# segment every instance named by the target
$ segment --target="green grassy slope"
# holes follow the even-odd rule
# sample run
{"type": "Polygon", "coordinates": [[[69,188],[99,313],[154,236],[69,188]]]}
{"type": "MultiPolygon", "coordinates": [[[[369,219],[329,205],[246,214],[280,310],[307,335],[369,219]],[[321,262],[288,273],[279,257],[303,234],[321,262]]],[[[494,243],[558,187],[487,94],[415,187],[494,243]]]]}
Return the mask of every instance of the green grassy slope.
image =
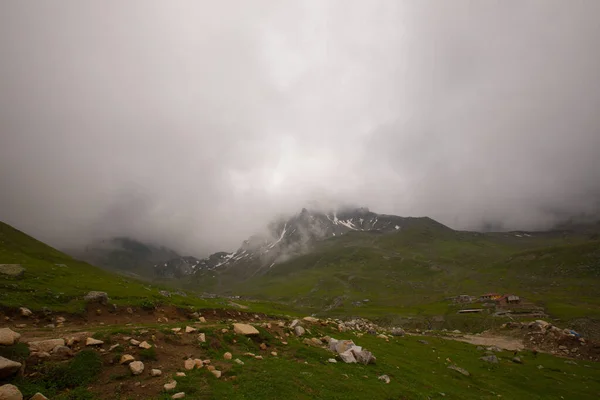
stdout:
{"type": "Polygon", "coordinates": [[[25,269],[24,276],[16,278],[0,274],[0,305],[8,307],[25,306],[33,310],[47,307],[55,310],[72,311],[81,311],[84,306],[83,296],[89,291],[95,290],[107,292],[112,302],[118,305],[149,305],[160,302],[183,306],[213,306],[218,300],[205,300],[190,296],[186,297],[175,295],[168,299],[158,293],[162,288],[145,284],[135,280],[117,275],[74,259],[10,226],[0,222],[0,264],[21,264],[25,269]]]}
{"type": "Polygon", "coordinates": [[[600,298],[596,293],[600,280],[598,269],[600,242],[590,240],[587,235],[552,233],[534,234],[457,232],[426,218],[421,222],[397,233],[386,235],[362,232],[354,232],[322,242],[310,253],[276,265],[247,279],[240,280],[237,271],[228,271],[214,277],[205,277],[199,282],[200,286],[209,289],[227,288],[229,292],[265,299],[284,301],[328,315],[345,315],[382,316],[390,314],[455,314],[456,310],[446,299],[459,294],[479,295],[488,292],[514,293],[547,307],[554,316],[565,318],[581,316],[600,317],[600,298]],[[577,314],[573,314],[571,307],[577,307],[577,314]]]}

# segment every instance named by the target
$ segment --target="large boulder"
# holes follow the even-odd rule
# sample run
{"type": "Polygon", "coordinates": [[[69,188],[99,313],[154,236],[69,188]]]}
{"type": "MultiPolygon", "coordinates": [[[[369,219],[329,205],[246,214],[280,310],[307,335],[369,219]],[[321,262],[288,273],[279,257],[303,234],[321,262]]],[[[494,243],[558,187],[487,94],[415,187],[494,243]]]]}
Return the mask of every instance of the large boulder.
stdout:
{"type": "Polygon", "coordinates": [[[19,333],[13,331],[9,328],[0,328],[0,345],[12,345],[18,342],[21,336],[19,333]]]}
{"type": "Polygon", "coordinates": [[[352,340],[338,340],[335,346],[335,351],[339,354],[340,354],[356,346],[352,340]]]}
{"type": "Polygon", "coordinates": [[[85,302],[98,303],[105,305],[107,305],[109,300],[108,295],[106,292],[96,291],[89,291],[84,297],[85,302]]]}
{"type": "Polygon", "coordinates": [[[134,361],[129,364],[129,367],[133,375],[140,375],[144,370],[144,366],[143,362],[139,361],[134,361]]]}
{"type": "Polygon", "coordinates": [[[28,344],[31,352],[46,352],[48,353],[58,346],[65,346],[65,339],[50,339],[46,340],[29,342],[28,344]]]}
{"type": "Polygon", "coordinates": [[[357,361],[351,349],[348,350],[339,354],[340,358],[346,363],[356,363],[357,361]]]}
{"type": "Polygon", "coordinates": [[[23,396],[19,389],[15,386],[11,384],[7,384],[0,386],[0,400],[23,400],[23,396]]]}
{"type": "Polygon", "coordinates": [[[298,325],[296,327],[295,325],[294,331],[296,336],[301,336],[305,333],[305,329],[302,326],[298,325]]]}
{"type": "Polygon", "coordinates": [[[360,363],[367,365],[367,364],[371,364],[376,362],[376,359],[370,351],[364,350],[355,351],[356,348],[353,348],[352,351],[357,362],[360,363]]]}
{"type": "Polygon", "coordinates": [[[253,326],[248,324],[238,323],[234,323],[233,326],[234,331],[236,334],[247,335],[245,336],[254,335],[258,335],[259,331],[253,326]]]}
{"type": "Polygon", "coordinates": [[[6,378],[15,374],[20,370],[22,364],[0,356],[0,379],[6,378]]]}
{"type": "Polygon", "coordinates": [[[4,275],[14,277],[20,277],[24,274],[25,270],[20,264],[0,264],[0,275],[4,275]]]}

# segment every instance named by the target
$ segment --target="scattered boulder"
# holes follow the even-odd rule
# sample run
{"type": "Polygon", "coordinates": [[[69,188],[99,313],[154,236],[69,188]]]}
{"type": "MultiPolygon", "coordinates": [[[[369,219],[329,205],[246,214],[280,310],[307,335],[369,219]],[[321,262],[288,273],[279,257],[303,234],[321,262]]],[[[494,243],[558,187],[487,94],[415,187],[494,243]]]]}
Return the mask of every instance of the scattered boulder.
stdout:
{"type": "Polygon", "coordinates": [[[104,344],[105,343],[101,340],[95,339],[91,337],[88,337],[86,340],[86,346],[96,346],[104,344]]]}
{"type": "Polygon", "coordinates": [[[305,329],[301,326],[300,325],[296,325],[294,328],[294,332],[296,336],[301,336],[305,333],[305,329]]]}
{"type": "MultiPolygon", "coordinates": [[[[334,351],[340,354],[356,346],[352,340],[339,340],[338,342],[337,340],[334,348],[334,351]]],[[[330,343],[330,349],[331,347],[331,341],[330,343]]]]}
{"type": "Polygon", "coordinates": [[[56,321],[57,324],[64,324],[66,322],[66,318],[64,317],[60,316],[58,317],[57,317],[55,321],[56,321]]]}
{"type": "Polygon", "coordinates": [[[265,350],[267,349],[267,345],[265,343],[261,343],[259,346],[259,347],[261,350],[265,350]]]}
{"type": "Polygon", "coordinates": [[[65,346],[65,339],[47,339],[49,340],[36,341],[28,343],[29,347],[32,352],[49,352],[58,346],[65,346]]]}
{"type": "Polygon", "coordinates": [[[497,356],[495,355],[487,355],[489,356],[480,357],[480,360],[490,363],[496,364],[499,362],[497,356]]]}
{"type": "Polygon", "coordinates": [[[204,363],[203,360],[198,359],[194,359],[195,367],[199,369],[203,367],[204,363]]]}
{"type": "Polygon", "coordinates": [[[184,377],[187,375],[183,372],[176,372],[176,376],[179,377],[184,377]]]}
{"type": "Polygon", "coordinates": [[[153,377],[157,377],[162,375],[162,371],[159,369],[152,369],[151,372],[151,376],[153,377]]]}
{"type": "Polygon", "coordinates": [[[352,351],[355,357],[357,362],[365,365],[374,363],[376,362],[376,358],[374,357],[372,353],[366,350],[354,351],[352,348],[352,351]]]}
{"type": "Polygon", "coordinates": [[[232,359],[232,354],[230,352],[226,352],[223,357],[225,358],[223,359],[230,360],[232,359]]]}
{"type": "Polygon", "coordinates": [[[390,379],[388,375],[382,375],[378,377],[378,380],[380,380],[386,383],[387,384],[391,383],[390,382],[390,379]]]}
{"type": "Polygon", "coordinates": [[[131,345],[135,346],[139,346],[141,342],[135,339],[130,339],[130,341],[129,341],[131,345]]]}
{"type": "Polygon", "coordinates": [[[21,336],[19,333],[13,331],[9,328],[0,328],[0,345],[12,345],[18,342],[21,336]]]}
{"type": "Polygon", "coordinates": [[[134,361],[129,364],[129,367],[133,375],[140,375],[144,370],[144,366],[143,362],[139,361],[134,361]]]}
{"type": "Polygon", "coordinates": [[[105,305],[107,305],[109,300],[108,295],[106,292],[96,291],[90,291],[84,296],[84,300],[87,302],[98,303],[105,305]]]}
{"type": "Polygon", "coordinates": [[[164,384],[164,386],[163,386],[165,391],[170,391],[175,389],[177,385],[177,381],[173,380],[168,383],[164,384]]]}
{"type": "Polygon", "coordinates": [[[52,350],[52,354],[56,354],[59,358],[66,359],[73,356],[73,352],[69,347],[65,346],[57,346],[52,350]]]}
{"type": "Polygon", "coordinates": [[[121,356],[120,360],[120,364],[128,364],[134,361],[135,361],[135,359],[132,355],[128,354],[125,354],[121,356]]]}
{"type": "Polygon", "coordinates": [[[429,345],[429,342],[425,340],[418,340],[418,344],[419,343],[426,345],[429,345]]]}
{"type": "Polygon", "coordinates": [[[404,330],[401,328],[394,328],[393,330],[392,328],[391,334],[394,336],[404,336],[406,334],[404,330]]]}
{"type": "Polygon", "coordinates": [[[259,331],[253,326],[248,324],[237,323],[233,323],[233,329],[236,334],[247,335],[245,336],[254,335],[259,335],[259,331]]]}
{"type": "Polygon", "coordinates": [[[308,317],[304,317],[303,320],[309,322],[309,323],[313,323],[315,324],[319,322],[319,319],[314,317],[306,316],[308,317]]]}
{"type": "Polygon", "coordinates": [[[24,275],[25,269],[19,264],[0,264],[0,275],[5,275],[15,277],[20,277],[24,275]]]}
{"type": "Polygon", "coordinates": [[[244,365],[244,362],[238,358],[234,360],[234,362],[240,365],[244,365]]]}
{"type": "Polygon", "coordinates": [[[198,336],[198,340],[203,343],[207,342],[206,341],[206,337],[205,333],[200,333],[198,336]]]}
{"type": "Polygon", "coordinates": [[[19,389],[15,386],[11,384],[6,384],[1,386],[0,387],[0,399],[3,400],[23,400],[23,396],[19,389]]]}
{"type": "Polygon", "coordinates": [[[333,358],[329,358],[328,361],[330,363],[337,363],[337,360],[333,358]]]}
{"type": "Polygon", "coordinates": [[[271,355],[276,357],[278,354],[277,352],[273,351],[272,350],[271,355]]]}
{"type": "Polygon", "coordinates": [[[177,328],[172,328],[171,331],[173,331],[174,333],[178,333],[183,329],[179,327],[175,327],[177,328]]]}
{"type": "Polygon", "coordinates": [[[48,398],[42,394],[38,392],[32,397],[28,400],[48,400],[48,398]]]}
{"type": "Polygon", "coordinates": [[[451,369],[460,373],[466,376],[470,376],[470,373],[466,370],[453,364],[448,366],[448,369],[451,369]]]}
{"type": "Polygon", "coordinates": [[[516,356],[512,358],[512,362],[515,363],[519,364],[523,364],[523,362],[521,358],[517,356],[516,356]]]}
{"type": "Polygon", "coordinates": [[[310,341],[316,346],[323,346],[323,342],[320,339],[316,338],[311,338],[310,341]]]}
{"type": "Polygon", "coordinates": [[[216,378],[220,378],[222,374],[222,372],[218,370],[214,369],[216,370],[212,370],[211,372],[216,378]]]}
{"type": "Polygon", "coordinates": [[[200,317],[198,318],[199,322],[204,323],[206,323],[206,321],[205,317],[200,317]]]}
{"type": "Polygon", "coordinates": [[[340,358],[346,363],[356,363],[357,361],[351,349],[349,349],[339,354],[340,358]]]}
{"type": "Polygon", "coordinates": [[[152,348],[152,345],[147,342],[148,341],[144,341],[142,342],[137,346],[143,349],[148,349],[152,348]]]}
{"type": "Polygon", "coordinates": [[[25,307],[20,307],[19,310],[20,315],[23,317],[28,317],[32,315],[33,314],[31,310],[25,307]]]}
{"type": "Polygon", "coordinates": [[[178,393],[177,393],[171,396],[172,399],[181,399],[185,398],[185,392],[180,392],[178,393]]]}
{"type": "Polygon", "coordinates": [[[194,359],[189,358],[184,361],[184,368],[187,370],[193,370],[196,365],[194,359]]]}
{"type": "Polygon", "coordinates": [[[6,378],[15,374],[20,370],[22,364],[0,356],[0,379],[6,378]]]}
{"type": "Polygon", "coordinates": [[[197,329],[190,326],[186,326],[185,331],[187,333],[192,333],[197,331],[197,329]]]}

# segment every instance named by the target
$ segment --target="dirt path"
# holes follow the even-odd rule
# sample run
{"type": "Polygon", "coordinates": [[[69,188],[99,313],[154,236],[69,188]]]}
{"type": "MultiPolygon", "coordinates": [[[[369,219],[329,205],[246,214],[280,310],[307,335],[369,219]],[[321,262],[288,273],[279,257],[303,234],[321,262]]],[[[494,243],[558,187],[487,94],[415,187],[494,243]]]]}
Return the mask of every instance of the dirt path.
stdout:
{"type": "Polygon", "coordinates": [[[448,339],[460,341],[486,347],[491,346],[495,346],[501,349],[512,351],[522,351],[525,347],[521,339],[494,334],[486,332],[480,335],[467,335],[451,337],[449,336],[444,338],[448,339]]]}

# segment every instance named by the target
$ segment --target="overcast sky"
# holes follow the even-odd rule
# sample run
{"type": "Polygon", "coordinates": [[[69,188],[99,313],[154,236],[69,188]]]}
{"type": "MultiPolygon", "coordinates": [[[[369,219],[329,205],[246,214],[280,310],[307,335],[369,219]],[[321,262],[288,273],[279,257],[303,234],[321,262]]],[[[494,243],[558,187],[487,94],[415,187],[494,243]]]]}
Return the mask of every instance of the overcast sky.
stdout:
{"type": "Polygon", "coordinates": [[[326,203],[355,202],[377,212],[411,216],[430,216],[456,229],[475,229],[490,221],[507,229],[538,229],[554,224],[556,216],[598,211],[600,194],[600,2],[596,0],[482,1],[329,1],[325,0],[181,1],[41,1],[3,0],[0,4],[0,218],[56,246],[76,245],[97,237],[123,235],[163,243],[196,256],[218,250],[232,250],[278,212],[296,212],[313,200],[326,203]]]}

